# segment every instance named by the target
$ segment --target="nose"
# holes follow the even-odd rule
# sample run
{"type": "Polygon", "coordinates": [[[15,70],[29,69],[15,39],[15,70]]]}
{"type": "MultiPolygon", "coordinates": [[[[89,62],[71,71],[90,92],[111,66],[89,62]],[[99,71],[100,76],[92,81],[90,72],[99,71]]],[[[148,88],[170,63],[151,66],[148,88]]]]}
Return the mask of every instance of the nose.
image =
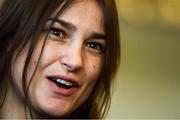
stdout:
{"type": "Polygon", "coordinates": [[[81,47],[74,46],[74,47],[69,48],[66,50],[65,51],[65,52],[61,59],[61,63],[64,69],[66,69],[68,71],[72,71],[70,72],[75,71],[77,71],[81,69],[83,65],[83,53],[81,47]]]}

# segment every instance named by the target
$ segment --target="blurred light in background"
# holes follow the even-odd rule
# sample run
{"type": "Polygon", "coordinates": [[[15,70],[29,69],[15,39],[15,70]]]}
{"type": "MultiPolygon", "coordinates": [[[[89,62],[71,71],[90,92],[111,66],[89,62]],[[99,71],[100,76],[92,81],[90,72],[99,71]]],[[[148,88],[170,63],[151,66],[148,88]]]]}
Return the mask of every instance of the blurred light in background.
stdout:
{"type": "Polygon", "coordinates": [[[180,27],[180,13],[179,15],[180,7],[180,0],[116,0],[118,6],[119,12],[120,17],[127,22],[133,25],[138,26],[144,26],[156,23],[158,24],[170,26],[176,26],[180,27]]]}
{"type": "Polygon", "coordinates": [[[131,119],[142,120],[155,120],[159,119],[164,120],[164,119],[171,120],[180,119],[180,51],[180,39],[180,0],[116,0],[119,12],[120,23],[121,45],[121,61],[120,68],[117,75],[115,82],[114,87],[113,97],[111,107],[108,116],[109,119],[118,119],[127,120],[131,119]]]}

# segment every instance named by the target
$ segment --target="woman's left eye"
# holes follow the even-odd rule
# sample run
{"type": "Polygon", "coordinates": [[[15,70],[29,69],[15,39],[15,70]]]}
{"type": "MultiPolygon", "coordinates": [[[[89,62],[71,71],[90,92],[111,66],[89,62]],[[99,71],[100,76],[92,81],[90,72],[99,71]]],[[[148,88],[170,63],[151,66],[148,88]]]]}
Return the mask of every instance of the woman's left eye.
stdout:
{"type": "Polygon", "coordinates": [[[104,49],[104,45],[100,43],[96,42],[90,42],[88,43],[87,43],[86,47],[87,47],[95,52],[97,52],[102,53],[104,49]]]}

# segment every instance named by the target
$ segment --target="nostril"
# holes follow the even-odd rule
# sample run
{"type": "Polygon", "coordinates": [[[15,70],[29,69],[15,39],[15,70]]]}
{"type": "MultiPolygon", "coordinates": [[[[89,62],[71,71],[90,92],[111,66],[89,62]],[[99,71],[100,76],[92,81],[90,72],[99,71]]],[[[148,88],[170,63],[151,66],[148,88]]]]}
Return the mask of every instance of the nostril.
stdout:
{"type": "Polygon", "coordinates": [[[77,71],[81,69],[82,67],[82,65],[80,64],[75,63],[77,62],[71,62],[67,63],[62,63],[65,70],[73,72],[73,71],[77,71]]]}
{"type": "Polygon", "coordinates": [[[65,63],[63,63],[63,66],[69,71],[73,71],[73,66],[65,63]]]}

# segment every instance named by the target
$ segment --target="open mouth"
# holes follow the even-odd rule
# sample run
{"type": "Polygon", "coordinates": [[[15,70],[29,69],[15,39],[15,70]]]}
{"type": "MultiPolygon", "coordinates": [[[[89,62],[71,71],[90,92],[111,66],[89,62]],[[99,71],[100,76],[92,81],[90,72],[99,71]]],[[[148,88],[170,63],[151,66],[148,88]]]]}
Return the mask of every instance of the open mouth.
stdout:
{"type": "Polygon", "coordinates": [[[79,87],[78,83],[74,82],[75,81],[68,80],[64,78],[62,78],[55,76],[48,76],[47,79],[48,79],[54,83],[58,86],[65,89],[75,88],[79,87]]]}

